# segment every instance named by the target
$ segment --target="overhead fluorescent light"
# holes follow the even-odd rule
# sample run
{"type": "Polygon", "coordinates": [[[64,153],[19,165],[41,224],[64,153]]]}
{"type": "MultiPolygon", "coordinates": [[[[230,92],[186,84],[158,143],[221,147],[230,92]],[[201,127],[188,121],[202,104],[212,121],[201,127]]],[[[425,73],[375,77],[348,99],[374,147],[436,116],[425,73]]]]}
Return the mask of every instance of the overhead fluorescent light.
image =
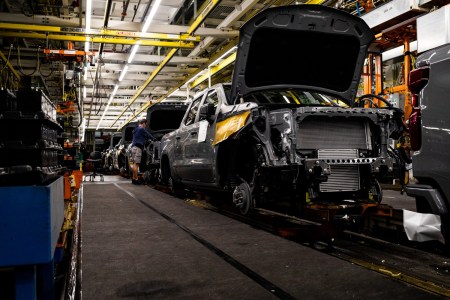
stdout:
{"type": "Polygon", "coordinates": [[[149,26],[152,21],[161,2],[161,0],[156,0],[152,6],[152,7],[148,16],[147,17],[147,18],[142,29],[142,33],[146,33],[149,26]]]}
{"type": "Polygon", "coordinates": [[[119,87],[118,85],[115,85],[115,87],[111,95],[113,97],[116,93],[119,87]]]}
{"type": "Polygon", "coordinates": [[[236,51],[237,47],[238,46],[235,46],[231,48],[222,55],[212,63],[211,64],[210,63],[208,67],[211,67],[219,63],[220,61],[233,52],[236,51]]]}
{"type": "Polygon", "coordinates": [[[172,96],[177,92],[179,91],[179,88],[177,89],[167,96],[167,98],[171,97],[172,96]]]}
{"type": "Polygon", "coordinates": [[[123,80],[124,77],[127,72],[128,68],[128,65],[125,65],[124,68],[121,73],[119,78],[119,82],[123,80]]]}
{"type": "Polygon", "coordinates": [[[101,124],[107,111],[108,111],[110,105],[118,88],[118,85],[116,85],[114,90],[110,97],[106,107],[105,106],[105,110],[104,110],[100,120],[99,121],[96,129],[97,131],[100,127],[100,123],[101,124]]]}
{"type": "Polygon", "coordinates": [[[86,99],[87,95],[87,93],[86,86],[83,86],[83,98],[86,99]]]}
{"type": "Polygon", "coordinates": [[[139,46],[140,42],[139,42],[133,46],[131,53],[128,59],[128,63],[131,63],[133,60],[138,50],[140,45],[139,46]]]}
{"type": "MultiPolygon", "coordinates": [[[[87,0],[86,3],[86,7],[85,26],[85,31],[88,33],[90,33],[91,27],[91,23],[92,5],[92,0],[87,0]]],[[[85,48],[85,52],[88,52],[89,50],[89,37],[86,37],[85,48]]]]}
{"type": "Polygon", "coordinates": [[[90,32],[91,26],[91,22],[92,4],[92,0],[87,0],[86,3],[86,11],[85,22],[85,26],[86,32],[90,32]]]}

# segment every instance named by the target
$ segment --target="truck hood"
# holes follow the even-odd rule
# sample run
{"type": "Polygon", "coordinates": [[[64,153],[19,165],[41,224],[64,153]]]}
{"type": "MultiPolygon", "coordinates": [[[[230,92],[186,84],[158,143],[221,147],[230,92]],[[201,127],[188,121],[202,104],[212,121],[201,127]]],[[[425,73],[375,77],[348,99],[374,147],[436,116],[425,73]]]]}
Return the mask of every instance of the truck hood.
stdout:
{"type": "Polygon", "coordinates": [[[159,139],[165,134],[179,128],[181,122],[188,107],[187,103],[181,102],[162,102],[156,104],[149,107],[147,111],[147,128],[152,135],[156,138],[159,139]]]}
{"type": "Polygon", "coordinates": [[[372,31],[362,19],[344,12],[324,6],[316,5],[297,5],[271,8],[263,11],[247,22],[240,30],[240,35],[232,83],[231,99],[236,103],[239,98],[256,91],[271,89],[279,89],[294,88],[317,91],[322,93],[334,95],[352,104],[356,94],[368,48],[374,37],[372,31]]]}

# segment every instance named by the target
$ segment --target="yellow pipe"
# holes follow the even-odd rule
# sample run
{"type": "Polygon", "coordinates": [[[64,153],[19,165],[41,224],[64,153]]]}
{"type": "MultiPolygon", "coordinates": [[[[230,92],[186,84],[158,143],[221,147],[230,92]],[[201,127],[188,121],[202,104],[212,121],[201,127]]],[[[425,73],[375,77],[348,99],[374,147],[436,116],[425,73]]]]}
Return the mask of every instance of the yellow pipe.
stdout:
{"type": "Polygon", "coordinates": [[[11,64],[1,51],[0,52],[0,56],[2,59],[6,64],[10,70],[19,81],[21,77],[20,76],[18,73],[11,64]]]}
{"type": "Polygon", "coordinates": [[[200,36],[195,36],[188,34],[175,34],[153,33],[145,33],[121,30],[95,29],[90,30],[90,32],[83,31],[79,31],[75,29],[71,28],[64,28],[55,26],[33,25],[29,24],[7,23],[0,23],[0,29],[9,30],[18,30],[30,32],[64,33],[64,34],[88,36],[101,36],[99,37],[108,36],[120,37],[149,39],[172,40],[185,41],[200,42],[200,36]]]}
{"type": "Polygon", "coordinates": [[[188,34],[192,34],[200,25],[213,9],[217,6],[220,1],[221,0],[211,0],[201,12],[194,21],[189,28],[187,32],[188,34]]]}
{"type": "MultiPolygon", "coordinates": [[[[165,58],[151,75],[132,98],[125,108],[122,111],[114,121],[111,127],[113,127],[118,120],[136,100],[150,83],[158,74],[165,66],[176,53],[177,49],[172,49],[165,58]]],[[[211,0],[205,8],[196,19],[188,29],[187,32],[188,34],[192,34],[200,25],[205,19],[208,15],[218,4],[221,0],[211,0]]],[[[128,123],[130,119],[134,119],[134,115],[121,125],[120,129],[128,123]]],[[[157,102],[163,101],[161,97],[157,102]]]]}
{"type": "Polygon", "coordinates": [[[95,37],[90,37],[71,35],[44,34],[34,33],[12,32],[8,32],[0,31],[0,36],[21,38],[38,39],[58,40],[63,41],[82,42],[86,42],[114,44],[121,44],[132,45],[139,44],[143,46],[156,46],[161,47],[182,48],[186,48],[190,49],[194,48],[194,43],[190,42],[173,42],[138,39],[113,38],[95,37]]]}

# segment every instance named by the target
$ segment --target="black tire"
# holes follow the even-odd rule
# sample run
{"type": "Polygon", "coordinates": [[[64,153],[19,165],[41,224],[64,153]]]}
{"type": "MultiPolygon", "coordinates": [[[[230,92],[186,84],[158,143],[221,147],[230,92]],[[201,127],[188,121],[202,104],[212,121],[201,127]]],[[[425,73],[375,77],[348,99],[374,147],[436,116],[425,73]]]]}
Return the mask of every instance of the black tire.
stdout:
{"type": "Polygon", "coordinates": [[[178,182],[173,178],[171,174],[170,165],[167,158],[165,158],[161,168],[161,177],[162,183],[166,185],[169,189],[171,194],[174,196],[179,197],[183,197],[184,195],[184,190],[182,184],[178,182]]]}

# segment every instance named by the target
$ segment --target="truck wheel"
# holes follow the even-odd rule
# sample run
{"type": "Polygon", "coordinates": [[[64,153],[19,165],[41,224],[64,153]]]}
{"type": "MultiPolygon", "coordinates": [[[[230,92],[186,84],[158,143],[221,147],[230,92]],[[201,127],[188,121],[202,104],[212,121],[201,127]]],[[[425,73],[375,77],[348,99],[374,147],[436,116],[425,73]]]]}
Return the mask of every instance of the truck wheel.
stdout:
{"type": "Polygon", "coordinates": [[[168,186],[169,189],[171,194],[177,197],[182,197],[184,196],[183,192],[183,188],[182,185],[175,180],[174,179],[171,174],[170,166],[168,161],[166,161],[162,166],[161,173],[162,179],[162,183],[168,186]]]}
{"type": "Polygon", "coordinates": [[[242,215],[247,215],[250,213],[254,206],[253,201],[252,189],[251,188],[246,182],[242,182],[240,185],[236,186],[235,190],[233,192],[233,201],[236,206],[239,210],[242,215]]]}

